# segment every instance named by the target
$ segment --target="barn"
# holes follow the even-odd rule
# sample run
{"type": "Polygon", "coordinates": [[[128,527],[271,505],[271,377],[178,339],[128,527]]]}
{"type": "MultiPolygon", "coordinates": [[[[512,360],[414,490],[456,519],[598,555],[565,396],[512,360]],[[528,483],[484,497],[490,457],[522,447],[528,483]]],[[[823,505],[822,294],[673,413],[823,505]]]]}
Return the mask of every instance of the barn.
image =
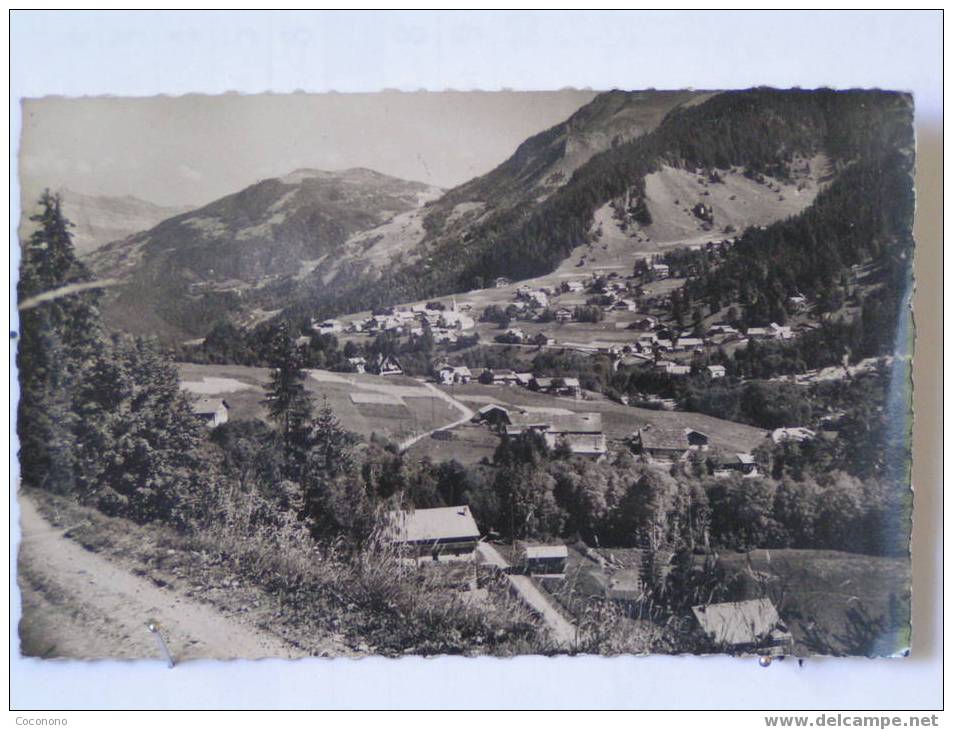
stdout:
{"type": "Polygon", "coordinates": [[[387,527],[385,531],[393,544],[407,548],[416,556],[430,556],[435,560],[452,557],[471,557],[480,538],[479,530],[468,506],[461,506],[395,511],[388,513],[386,521],[387,527]]]}

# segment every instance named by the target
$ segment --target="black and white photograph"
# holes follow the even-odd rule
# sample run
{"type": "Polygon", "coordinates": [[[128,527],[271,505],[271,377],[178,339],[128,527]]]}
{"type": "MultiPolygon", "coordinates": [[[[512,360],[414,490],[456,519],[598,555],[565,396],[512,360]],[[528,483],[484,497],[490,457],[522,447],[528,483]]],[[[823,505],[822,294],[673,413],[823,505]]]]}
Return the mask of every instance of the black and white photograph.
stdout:
{"type": "Polygon", "coordinates": [[[911,471],[915,134],[913,96],[904,89],[754,87],[742,89],[647,88],[26,98],[21,105],[17,373],[20,653],[40,659],[229,659],[331,657],[722,654],[762,658],[830,656],[903,657],[911,647],[911,471]]]}

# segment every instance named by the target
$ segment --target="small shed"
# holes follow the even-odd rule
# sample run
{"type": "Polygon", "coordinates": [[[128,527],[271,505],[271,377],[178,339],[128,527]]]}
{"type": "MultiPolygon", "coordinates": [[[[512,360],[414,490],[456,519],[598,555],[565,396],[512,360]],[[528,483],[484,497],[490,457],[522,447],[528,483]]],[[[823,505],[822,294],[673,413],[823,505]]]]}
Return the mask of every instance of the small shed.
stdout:
{"type": "Polygon", "coordinates": [[[228,416],[229,406],[225,400],[209,398],[202,398],[192,403],[193,411],[197,417],[199,417],[207,427],[213,428],[228,421],[228,416]]]}
{"type": "Polygon", "coordinates": [[[532,574],[553,575],[561,575],[565,573],[568,556],[568,548],[564,545],[529,545],[524,547],[524,563],[527,572],[532,574]]]}

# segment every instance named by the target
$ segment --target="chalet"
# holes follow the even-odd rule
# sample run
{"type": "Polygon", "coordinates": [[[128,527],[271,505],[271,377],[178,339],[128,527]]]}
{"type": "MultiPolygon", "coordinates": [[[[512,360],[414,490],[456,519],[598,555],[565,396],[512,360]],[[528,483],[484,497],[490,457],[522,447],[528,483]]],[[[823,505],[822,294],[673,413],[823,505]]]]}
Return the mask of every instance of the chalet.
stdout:
{"type": "Polygon", "coordinates": [[[555,320],[560,323],[565,323],[570,322],[574,319],[574,314],[572,310],[565,308],[560,308],[555,311],[554,316],[555,320]]]}
{"type": "Polygon", "coordinates": [[[464,366],[452,366],[448,364],[443,364],[437,368],[438,381],[442,384],[446,385],[463,384],[469,383],[472,378],[472,374],[468,367],[464,366]]]}
{"type": "Polygon", "coordinates": [[[452,556],[471,557],[480,538],[479,530],[468,507],[463,506],[420,509],[409,511],[401,510],[388,513],[385,532],[393,544],[409,549],[416,557],[429,555],[435,560],[452,556]]]}
{"type": "Polygon", "coordinates": [[[663,461],[674,461],[680,459],[690,450],[704,450],[708,448],[709,438],[706,434],[689,428],[679,429],[650,425],[636,431],[631,440],[631,444],[634,451],[651,459],[663,461]]]}
{"type": "Polygon", "coordinates": [[[672,346],[673,351],[680,351],[685,352],[700,351],[704,349],[705,345],[704,341],[700,338],[688,337],[679,337],[677,340],[673,341],[672,346]]]}
{"type": "Polygon", "coordinates": [[[547,392],[552,388],[553,381],[554,379],[550,377],[534,377],[529,384],[529,388],[534,391],[547,392]]]}
{"type": "Polygon", "coordinates": [[[526,572],[531,574],[554,575],[564,575],[568,558],[568,548],[564,545],[526,545],[523,551],[524,564],[526,572]]]}
{"type": "Polygon", "coordinates": [[[635,301],[631,299],[623,298],[615,301],[609,308],[610,311],[626,311],[633,312],[637,311],[637,305],[635,301]]]}
{"type": "Polygon", "coordinates": [[[529,342],[534,345],[541,346],[550,346],[556,344],[556,339],[553,337],[543,332],[540,332],[530,338],[529,342]]]}
{"type": "Polygon", "coordinates": [[[792,643],[792,635],[781,619],[773,603],[767,598],[752,600],[693,606],[692,612],[701,630],[718,650],[731,653],[775,653],[779,648],[782,652],[792,643]]]}
{"type": "Polygon", "coordinates": [[[499,337],[504,339],[502,340],[508,342],[515,344],[519,344],[525,342],[526,336],[522,329],[516,328],[509,328],[499,337]]]}
{"type": "Polygon", "coordinates": [[[574,293],[583,291],[585,287],[583,283],[579,281],[566,281],[568,282],[563,282],[561,287],[565,292],[569,292],[574,293]]]}
{"type": "Polygon", "coordinates": [[[788,304],[794,311],[799,312],[807,308],[807,298],[799,293],[788,298],[788,304]]]}
{"type": "Polygon", "coordinates": [[[357,356],[359,357],[352,357],[347,360],[351,372],[361,374],[365,373],[367,364],[365,358],[357,356]]]}
{"type": "Polygon", "coordinates": [[[308,335],[303,335],[296,338],[294,342],[296,347],[300,349],[308,347],[310,343],[311,339],[308,335]]]}
{"type": "Polygon", "coordinates": [[[748,328],[745,334],[748,339],[763,340],[784,340],[791,339],[794,335],[790,326],[782,326],[772,322],[768,327],[756,327],[748,328]]]}
{"type": "Polygon", "coordinates": [[[501,429],[511,424],[512,421],[509,410],[503,406],[498,404],[489,404],[480,408],[473,417],[471,421],[475,423],[486,423],[495,428],[501,429]]]}
{"type": "Polygon", "coordinates": [[[731,332],[729,333],[716,334],[708,336],[708,340],[711,345],[715,347],[719,347],[736,341],[740,345],[745,344],[749,341],[737,332],[731,332]]]}
{"type": "Polygon", "coordinates": [[[628,329],[637,330],[644,332],[652,331],[658,324],[658,320],[654,317],[648,316],[642,316],[633,321],[628,325],[628,329]]]}
{"type": "Polygon", "coordinates": [[[549,449],[567,448],[572,455],[597,460],[603,459],[608,454],[608,449],[605,434],[601,433],[570,433],[560,434],[547,432],[543,435],[549,449]]]}
{"type": "Polygon", "coordinates": [[[194,414],[209,428],[213,428],[228,421],[229,404],[222,399],[202,398],[192,403],[192,409],[194,414]]]}
{"type": "Polygon", "coordinates": [[[528,409],[515,411],[510,414],[512,424],[506,428],[507,435],[518,435],[527,431],[534,431],[559,435],[572,434],[602,434],[603,430],[601,414],[597,412],[591,413],[580,413],[554,408],[528,409]]]}
{"type": "Polygon", "coordinates": [[[737,329],[725,323],[716,323],[711,325],[706,332],[706,336],[712,336],[726,334],[739,334],[737,329]]]}
{"type": "Polygon", "coordinates": [[[722,378],[726,376],[726,368],[722,365],[709,365],[706,369],[709,375],[712,379],[722,378]]]}
{"type": "Polygon", "coordinates": [[[343,327],[339,321],[334,319],[330,319],[322,322],[313,327],[314,330],[320,334],[331,334],[343,331],[343,327]]]}
{"type": "Polygon", "coordinates": [[[730,477],[734,474],[740,474],[745,477],[760,477],[756,462],[752,454],[746,453],[735,453],[725,456],[721,456],[709,457],[709,465],[713,475],[720,478],[730,477]]]}
{"type": "Polygon", "coordinates": [[[431,329],[431,333],[434,343],[439,344],[455,344],[458,340],[458,336],[456,332],[451,330],[436,327],[431,329]]]}
{"type": "Polygon", "coordinates": [[[378,375],[385,376],[402,375],[403,371],[399,361],[394,355],[379,355],[373,359],[370,365],[370,372],[378,375]]]}
{"type": "Polygon", "coordinates": [[[511,281],[506,277],[497,277],[494,281],[494,288],[503,288],[510,285],[511,281]]]}
{"type": "Polygon", "coordinates": [[[453,311],[445,311],[440,314],[438,318],[438,325],[443,328],[460,330],[463,331],[473,329],[476,323],[473,318],[468,315],[453,311]]]}
{"type": "Polygon", "coordinates": [[[582,391],[579,379],[575,377],[565,377],[557,380],[554,384],[557,394],[574,397],[581,397],[582,391]]]}
{"type": "Polygon", "coordinates": [[[521,387],[528,388],[533,378],[532,373],[527,373],[515,373],[516,385],[519,385],[521,387]]]}
{"type": "Polygon", "coordinates": [[[669,278],[670,272],[669,266],[666,264],[654,264],[649,267],[649,269],[656,280],[669,278]]]}
{"type": "Polygon", "coordinates": [[[691,366],[689,365],[678,364],[674,362],[665,360],[659,360],[655,365],[656,369],[672,376],[686,376],[691,374],[691,366]]]}
{"type": "Polygon", "coordinates": [[[524,297],[531,305],[537,308],[544,308],[548,306],[549,298],[547,294],[538,290],[534,290],[527,293],[524,297]]]}
{"type": "Polygon", "coordinates": [[[799,443],[812,440],[816,437],[816,432],[806,427],[787,427],[783,428],[777,428],[770,433],[770,437],[775,444],[786,442],[792,442],[799,443]]]}

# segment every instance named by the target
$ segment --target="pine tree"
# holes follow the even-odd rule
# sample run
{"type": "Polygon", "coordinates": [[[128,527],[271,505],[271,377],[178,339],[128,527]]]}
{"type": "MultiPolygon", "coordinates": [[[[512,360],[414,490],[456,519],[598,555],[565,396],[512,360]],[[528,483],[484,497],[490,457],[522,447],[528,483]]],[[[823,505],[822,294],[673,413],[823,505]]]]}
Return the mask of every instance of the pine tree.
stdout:
{"type": "Polygon", "coordinates": [[[304,387],[305,372],[302,368],[303,359],[285,324],[281,324],[277,329],[270,344],[270,363],[273,369],[270,383],[266,391],[266,403],[269,414],[277,426],[290,456],[304,457],[301,449],[305,446],[302,442],[307,430],[312,413],[311,399],[304,387]]]}
{"type": "MultiPolygon", "coordinates": [[[[20,385],[17,426],[20,448],[21,479],[25,483],[60,492],[69,492],[74,488],[75,418],[73,397],[75,377],[88,364],[100,345],[96,292],[85,290],[30,304],[20,310],[20,336],[17,355],[20,385]]],[[[55,291],[68,284],[89,280],[88,272],[76,259],[69,230],[71,223],[63,216],[59,197],[46,191],[39,200],[40,212],[29,219],[38,226],[30,238],[23,242],[18,295],[21,306],[33,297],[55,291]]]]}

